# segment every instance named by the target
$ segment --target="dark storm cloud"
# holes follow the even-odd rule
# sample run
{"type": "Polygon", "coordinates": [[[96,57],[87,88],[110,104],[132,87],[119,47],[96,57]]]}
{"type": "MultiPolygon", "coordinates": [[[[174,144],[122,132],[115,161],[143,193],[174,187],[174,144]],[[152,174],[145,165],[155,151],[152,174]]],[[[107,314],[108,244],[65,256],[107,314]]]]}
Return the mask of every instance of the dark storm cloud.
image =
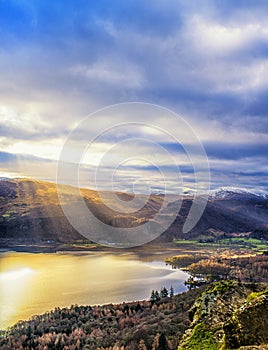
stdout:
{"type": "Polygon", "coordinates": [[[207,154],[209,158],[219,159],[234,160],[239,160],[244,158],[255,157],[261,157],[266,158],[268,164],[268,144],[250,144],[246,143],[242,144],[226,143],[208,143],[204,145],[207,154]]]}
{"type": "MultiPolygon", "coordinates": [[[[219,142],[206,142],[203,144],[206,154],[209,159],[230,160],[239,160],[245,158],[251,158],[262,157],[267,158],[267,164],[268,162],[268,145],[265,143],[257,143],[253,144],[245,143],[231,143],[225,142],[227,143],[219,142]]],[[[160,143],[160,145],[172,154],[181,154],[185,153],[184,146],[178,143],[160,143]]]]}

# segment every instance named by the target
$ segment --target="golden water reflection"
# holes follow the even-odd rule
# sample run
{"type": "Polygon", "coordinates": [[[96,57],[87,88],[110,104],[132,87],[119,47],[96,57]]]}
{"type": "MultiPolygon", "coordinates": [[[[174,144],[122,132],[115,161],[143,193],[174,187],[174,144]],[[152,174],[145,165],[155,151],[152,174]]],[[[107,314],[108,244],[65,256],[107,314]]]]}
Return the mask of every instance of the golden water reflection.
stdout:
{"type": "Polygon", "coordinates": [[[114,303],[148,298],[152,289],[160,289],[162,285],[168,288],[172,285],[177,292],[185,290],[183,282],[187,277],[187,273],[177,270],[172,270],[161,261],[145,262],[139,261],[137,257],[127,254],[111,254],[103,253],[71,254],[65,253],[45,254],[17,253],[9,252],[0,254],[0,312],[1,318],[0,329],[4,329],[21,319],[28,319],[31,315],[42,313],[52,309],[57,306],[62,307],[69,306],[73,304],[95,304],[114,303]]]}

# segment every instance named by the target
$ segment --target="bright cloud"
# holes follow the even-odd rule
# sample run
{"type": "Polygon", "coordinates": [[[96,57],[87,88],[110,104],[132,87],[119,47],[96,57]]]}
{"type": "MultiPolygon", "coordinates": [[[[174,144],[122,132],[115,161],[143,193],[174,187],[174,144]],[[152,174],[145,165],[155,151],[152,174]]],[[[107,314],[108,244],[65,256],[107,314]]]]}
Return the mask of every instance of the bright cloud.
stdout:
{"type": "Polygon", "coordinates": [[[208,20],[199,16],[195,15],[190,20],[187,27],[187,34],[191,37],[196,48],[206,55],[227,56],[233,53],[238,52],[245,48],[249,48],[257,42],[268,40],[268,25],[263,25],[257,22],[237,25],[228,23],[224,25],[224,24],[208,20]]]}
{"type": "MultiPolygon", "coordinates": [[[[257,185],[267,190],[267,154],[264,150],[268,140],[268,104],[267,99],[268,83],[268,3],[247,0],[242,2],[205,0],[202,4],[181,0],[146,2],[142,1],[128,2],[121,0],[115,3],[104,0],[95,3],[79,1],[75,3],[66,1],[51,2],[11,0],[0,4],[1,36],[0,65],[0,140],[1,152],[14,155],[15,159],[0,158],[0,171],[43,178],[31,156],[36,157],[46,179],[55,179],[56,161],[66,138],[73,128],[79,125],[82,118],[95,111],[108,105],[130,101],[138,101],[162,105],[184,117],[204,144],[212,167],[212,186],[224,186],[234,182],[242,187],[253,187],[257,185]],[[22,160],[22,153],[28,156],[22,160]]],[[[171,154],[176,156],[189,183],[193,180],[188,161],[179,148],[173,150],[170,145],[173,141],[160,130],[147,126],[161,124],[165,130],[180,130],[164,114],[147,116],[143,127],[117,129],[96,142],[85,156],[83,163],[90,174],[100,162],[104,153],[124,137],[138,137],[152,140],[160,145],[164,145],[171,154]]],[[[121,184],[149,179],[156,184],[158,178],[153,169],[137,159],[120,171],[121,184]]],[[[146,159],[153,154],[171,176],[167,182],[172,189],[177,188],[170,159],[147,145],[141,143],[134,149],[146,159]]],[[[94,120],[87,129],[80,130],[74,144],[94,138],[98,129],[111,121],[108,115],[106,120],[94,120]]],[[[117,156],[133,157],[135,152],[126,145],[117,156]]],[[[185,133],[182,137],[182,143],[190,144],[191,138],[185,133]]],[[[114,118],[120,123],[122,116],[118,115],[114,118]]],[[[110,160],[117,160],[115,153],[110,160]]]]}

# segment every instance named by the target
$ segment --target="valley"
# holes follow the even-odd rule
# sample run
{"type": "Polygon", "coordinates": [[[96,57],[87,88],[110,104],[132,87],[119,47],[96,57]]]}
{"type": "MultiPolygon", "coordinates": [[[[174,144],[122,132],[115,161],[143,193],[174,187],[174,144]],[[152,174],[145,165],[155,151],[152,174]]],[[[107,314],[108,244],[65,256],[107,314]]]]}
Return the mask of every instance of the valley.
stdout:
{"type": "MultiPolygon", "coordinates": [[[[65,217],[61,205],[71,205],[77,201],[77,192],[72,186],[60,185],[63,204],[59,202],[56,184],[28,179],[0,180],[0,245],[2,249],[12,249],[20,251],[37,251],[78,250],[92,250],[106,249],[105,244],[100,247],[97,241],[89,240],[77,232],[65,217]]],[[[146,249],[151,245],[158,250],[160,246],[175,245],[179,249],[192,241],[198,245],[226,246],[234,244],[245,248],[256,245],[266,244],[268,237],[268,196],[252,194],[245,192],[237,193],[228,191],[223,194],[222,192],[209,197],[206,208],[198,224],[189,233],[183,233],[182,228],[190,209],[193,198],[187,195],[183,197],[180,211],[176,214],[177,205],[171,203],[166,210],[174,216],[174,222],[158,237],[151,242],[145,245],[146,249]]],[[[163,200],[163,195],[151,195],[143,207],[135,212],[129,214],[124,212],[124,200],[130,200],[132,195],[125,193],[116,193],[122,200],[115,202],[111,193],[105,193],[105,204],[96,191],[81,188],[80,193],[91,213],[106,225],[122,228],[134,228],[152,220],[161,207],[163,200]],[[116,207],[118,211],[111,210],[109,206],[116,207]]],[[[96,226],[88,227],[88,236],[94,238],[96,226]]],[[[138,201],[144,202],[143,195],[137,195],[138,201]]],[[[162,218],[165,220],[165,213],[162,218]]]]}

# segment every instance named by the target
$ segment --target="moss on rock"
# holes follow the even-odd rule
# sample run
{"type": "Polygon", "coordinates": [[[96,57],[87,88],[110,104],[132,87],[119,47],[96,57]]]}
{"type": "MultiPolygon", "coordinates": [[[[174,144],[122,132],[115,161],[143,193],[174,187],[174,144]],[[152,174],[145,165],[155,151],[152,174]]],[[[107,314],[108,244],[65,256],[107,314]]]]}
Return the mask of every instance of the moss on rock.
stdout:
{"type": "Polygon", "coordinates": [[[179,350],[216,350],[218,349],[218,345],[213,336],[213,332],[209,331],[208,326],[203,323],[198,323],[193,329],[189,338],[186,342],[181,344],[178,349],[179,350]]]}
{"type": "Polygon", "coordinates": [[[197,350],[206,349],[218,349],[223,350],[238,349],[242,346],[257,346],[268,343],[268,289],[262,284],[243,284],[232,281],[223,281],[213,284],[206,289],[196,301],[189,313],[192,323],[190,327],[184,335],[178,349],[182,350],[185,349],[197,350]]]}
{"type": "Polygon", "coordinates": [[[231,318],[223,327],[225,335],[224,340],[225,348],[229,349],[238,348],[245,345],[259,345],[263,344],[268,343],[268,290],[258,293],[251,294],[250,298],[238,309],[234,312],[231,318]]]}

